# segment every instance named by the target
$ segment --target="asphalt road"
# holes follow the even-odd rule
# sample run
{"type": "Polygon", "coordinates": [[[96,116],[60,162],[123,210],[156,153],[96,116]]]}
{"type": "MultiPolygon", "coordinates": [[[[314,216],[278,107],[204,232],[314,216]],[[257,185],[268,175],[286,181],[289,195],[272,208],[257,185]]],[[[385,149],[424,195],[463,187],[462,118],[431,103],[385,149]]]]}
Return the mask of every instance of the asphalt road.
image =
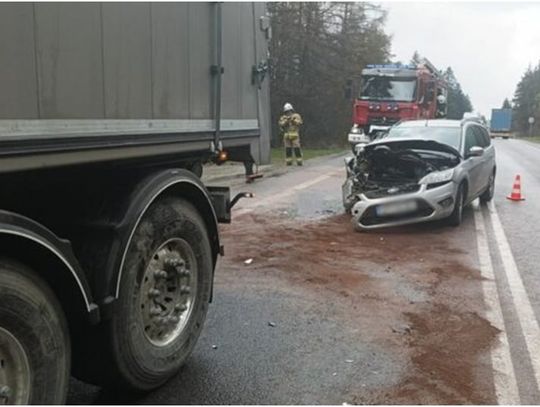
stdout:
{"type": "Polygon", "coordinates": [[[538,266],[540,258],[540,145],[519,140],[505,140],[499,139],[495,141],[498,169],[494,207],[484,213],[489,240],[489,244],[504,321],[504,329],[507,333],[509,350],[513,367],[519,401],[524,404],[538,404],[540,400],[540,330],[538,324],[540,320],[540,270],[538,266]],[[519,202],[512,202],[505,198],[511,192],[515,177],[518,173],[521,177],[522,193],[526,200],[519,202]],[[500,221],[501,228],[497,227],[497,216],[500,221]],[[501,229],[497,237],[496,229],[501,229]]]}
{"type": "Polygon", "coordinates": [[[68,402],[73,404],[128,403],[155,404],[310,404],[375,403],[387,404],[540,403],[539,356],[540,281],[536,265],[540,255],[540,147],[515,140],[496,140],[498,170],[494,205],[469,207],[459,228],[448,227],[441,222],[367,233],[355,233],[341,207],[341,184],[344,178],[343,157],[316,159],[281,176],[264,178],[249,186],[234,186],[234,190],[252,190],[256,198],[238,203],[232,224],[222,228],[226,252],[216,274],[215,296],[202,337],[182,371],[161,389],[143,396],[124,395],[112,389],[107,391],[72,380],[68,402]],[[525,201],[515,203],[507,200],[516,173],[521,174],[525,201]]]}

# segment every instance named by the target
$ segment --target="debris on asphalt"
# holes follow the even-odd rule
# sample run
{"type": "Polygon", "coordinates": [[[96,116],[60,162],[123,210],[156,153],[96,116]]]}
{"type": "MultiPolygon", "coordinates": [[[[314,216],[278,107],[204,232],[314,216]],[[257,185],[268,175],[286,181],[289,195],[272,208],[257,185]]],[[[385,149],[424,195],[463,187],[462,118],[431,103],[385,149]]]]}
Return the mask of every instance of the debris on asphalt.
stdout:
{"type": "Polygon", "coordinates": [[[273,322],[269,321],[268,324],[268,326],[273,327],[274,327],[277,325],[273,322]]]}
{"type": "Polygon", "coordinates": [[[253,261],[253,258],[250,258],[244,261],[245,266],[246,265],[250,265],[253,261]]]}
{"type": "Polygon", "coordinates": [[[348,359],[344,361],[347,363],[352,363],[355,361],[351,359],[348,359]]]}
{"type": "Polygon", "coordinates": [[[213,350],[218,349],[218,346],[216,345],[212,345],[212,349],[215,349],[213,350]]]}
{"type": "Polygon", "coordinates": [[[332,376],[336,376],[337,374],[337,372],[334,372],[333,371],[332,376]]]}
{"type": "Polygon", "coordinates": [[[410,334],[412,330],[412,329],[409,325],[405,324],[404,325],[396,326],[391,327],[392,332],[402,334],[410,334]]]}

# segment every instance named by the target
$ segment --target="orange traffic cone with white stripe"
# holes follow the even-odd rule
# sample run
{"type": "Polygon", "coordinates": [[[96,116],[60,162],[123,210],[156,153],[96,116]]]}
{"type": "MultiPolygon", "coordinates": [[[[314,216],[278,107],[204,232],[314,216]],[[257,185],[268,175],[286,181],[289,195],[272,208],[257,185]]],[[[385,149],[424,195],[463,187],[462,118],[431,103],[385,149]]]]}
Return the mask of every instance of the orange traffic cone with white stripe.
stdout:
{"type": "Polygon", "coordinates": [[[520,174],[516,175],[515,181],[513,185],[512,193],[508,196],[507,195],[507,199],[514,201],[521,201],[526,199],[521,195],[521,185],[520,174]]]}

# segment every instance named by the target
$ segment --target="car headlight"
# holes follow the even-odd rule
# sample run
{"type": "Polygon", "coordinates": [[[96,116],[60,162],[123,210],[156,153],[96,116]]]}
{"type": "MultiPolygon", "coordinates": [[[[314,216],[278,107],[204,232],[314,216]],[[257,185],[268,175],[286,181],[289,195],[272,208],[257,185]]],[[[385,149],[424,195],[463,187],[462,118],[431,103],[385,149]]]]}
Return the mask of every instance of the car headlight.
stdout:
{"type": "Polygon", "coordinates": [[[428,184],[426,185],[435,184],[440,184],[448,182],[452,180],[454,173],[454,169],[446,169],[448,170],[438,171],[432,172],[428,174],[420,180],[420,184],[428,184]]]}

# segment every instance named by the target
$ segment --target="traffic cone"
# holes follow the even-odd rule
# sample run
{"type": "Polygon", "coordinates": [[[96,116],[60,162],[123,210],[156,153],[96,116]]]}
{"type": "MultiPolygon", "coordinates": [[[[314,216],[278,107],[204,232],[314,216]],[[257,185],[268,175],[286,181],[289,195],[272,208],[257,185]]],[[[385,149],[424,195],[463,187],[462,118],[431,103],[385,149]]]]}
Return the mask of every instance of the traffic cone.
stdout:
{"type": "Polygon", "coordinates": [[[526,199],[521,195],[521,187],[520,174],[516,175],[515,181],[513,185],[512,193],[508,196],[507,195],[507,199],[514,201],[521,201],[526,199]]]}

